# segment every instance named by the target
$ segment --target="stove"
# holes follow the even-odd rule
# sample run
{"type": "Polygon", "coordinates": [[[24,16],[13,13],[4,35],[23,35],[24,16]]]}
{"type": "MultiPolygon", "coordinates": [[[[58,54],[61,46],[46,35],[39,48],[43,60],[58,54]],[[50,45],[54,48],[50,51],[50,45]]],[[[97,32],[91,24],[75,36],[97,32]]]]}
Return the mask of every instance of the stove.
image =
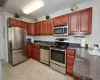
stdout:
{"type": "Polygon", "coordinates": [[[64,74],[66,74],[66,49],[69,45],[69,42],[60,41],[56,41],[55,44],[56,45],[51,46],[50,51],[50,67],[64,74]]]}

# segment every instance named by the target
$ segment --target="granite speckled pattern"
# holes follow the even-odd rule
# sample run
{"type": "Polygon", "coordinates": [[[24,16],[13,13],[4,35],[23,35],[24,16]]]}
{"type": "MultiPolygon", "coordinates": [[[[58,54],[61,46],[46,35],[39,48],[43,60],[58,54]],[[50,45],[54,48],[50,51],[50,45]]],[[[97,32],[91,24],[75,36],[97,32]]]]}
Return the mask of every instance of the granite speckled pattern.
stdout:
{"type": "Polygon", "coordinates": [[[48,66],[47,67],[44,63],[43,65],[42,63],[37,61],[33,59],[30,59],[18,65],[13,67],[9,64],[4,62],[2,62],[3,69],[2,73],[3,71],[3,74],[4,80],[73,80],[73,78],[67,75],[64,75],[52,69],[48,66]]]}

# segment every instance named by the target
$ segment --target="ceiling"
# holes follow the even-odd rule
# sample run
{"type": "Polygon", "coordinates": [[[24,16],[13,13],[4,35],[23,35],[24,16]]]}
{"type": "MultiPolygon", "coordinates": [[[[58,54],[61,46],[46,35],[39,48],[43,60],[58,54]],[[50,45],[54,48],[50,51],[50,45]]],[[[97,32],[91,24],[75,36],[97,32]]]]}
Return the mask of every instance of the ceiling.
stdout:
{"type": "Polygon", "coordinates": [[[52,13],[58,11],[62,9],[64,9],[72,5],[75,1],[80,4],[81,3],[85,2],[86,1],[91,1],[89,0],[43,0],[44,2],[44,7],[43,7],[39,9],[34,12],[31,13],[27,15],[23,13],[22,9],[29,3],[34,0],[8,0],[8,1],[4,7],[4,11],[6,11],[13,14],[16,13],[20,14],[19,15],[27,17],[33,19],[31,18],[36,18],[52,13]]]}

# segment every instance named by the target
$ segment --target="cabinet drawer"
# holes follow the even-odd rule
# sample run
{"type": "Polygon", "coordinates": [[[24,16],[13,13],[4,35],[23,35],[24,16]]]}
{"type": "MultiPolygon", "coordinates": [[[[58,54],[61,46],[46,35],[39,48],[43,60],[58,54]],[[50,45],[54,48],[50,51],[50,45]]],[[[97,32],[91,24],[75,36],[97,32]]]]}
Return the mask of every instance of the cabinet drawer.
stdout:
{"type": "Polygon", "coordinates": [[[73,67],[69,65],[67,65],[67,73],[72,74],[73,74],[73,67]]]}
{"type": "Polygon", "coordinates": [[[75,56],[75,52],[77,51],[73,50],[67,50],[67,55],[75,56]]]}
{"type": "Polygon", "coordinates": [[[67,60],[67,65],[73,66],[74,65],[74,61],[67,60]]]}
{"type": "Polygon", "coordinates": [[[75,57],[76,56],[73,56],[67,55],[67,60],[74,61],[75,57]]]}

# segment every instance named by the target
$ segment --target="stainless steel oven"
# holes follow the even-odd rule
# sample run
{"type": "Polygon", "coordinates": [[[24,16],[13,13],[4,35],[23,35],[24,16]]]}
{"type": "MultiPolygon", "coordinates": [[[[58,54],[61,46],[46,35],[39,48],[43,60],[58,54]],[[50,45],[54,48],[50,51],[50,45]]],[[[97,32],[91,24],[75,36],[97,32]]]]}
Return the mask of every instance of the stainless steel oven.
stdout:
{"type": "Polygon", "coordinates": [[[51,56],[50,54],[51,58],[50,56],[50,61],[60,66],[65,67],[66,67],[66,50],[55,49],[51,48],[51,56]]]}
{"type": "Polygon", "coordinates": [[[64,74],[66,74],[66,50],[62,49],[60,49],[50,48],[50,52],[51,50],[50,55],[50,67],[64,74]]]}

